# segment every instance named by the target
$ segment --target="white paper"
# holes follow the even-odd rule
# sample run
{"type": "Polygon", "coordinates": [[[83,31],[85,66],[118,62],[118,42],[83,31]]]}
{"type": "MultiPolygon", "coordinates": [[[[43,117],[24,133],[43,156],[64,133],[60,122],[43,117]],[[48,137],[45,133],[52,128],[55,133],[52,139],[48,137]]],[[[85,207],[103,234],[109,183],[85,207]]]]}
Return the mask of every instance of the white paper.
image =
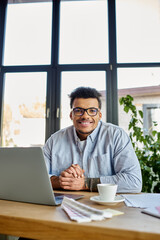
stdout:
{"type": "Polygon", "coordinates": [[[91,219],[77,212],[72,209],[70,209],[70,208],[63,205],[62,208],[68,215],[71,220],[79,222],[79,223],[84,222],[91,222],[91,219]]]}
{"type": "Polygon", "coordinates": [[[61,208],[67,213],[71,220],[73,220],[79,222],[89,222],[93,220],[102,220],[106,218],[110,218],[112,217],[112,213],[108,212],[105,212],[101,210],[94,208],[90,207],[75,200],[70,198],[64,197],[61,206],[61,208]]]}
{"type": "Polygon", "coordinates": [[[160,206],[160,194],[158,193],[143,193],[139,194],[125,194],[121,195],[125,198],[125,204],[129,207],[146,208],[150,208],[158,206],[160,206]]]}

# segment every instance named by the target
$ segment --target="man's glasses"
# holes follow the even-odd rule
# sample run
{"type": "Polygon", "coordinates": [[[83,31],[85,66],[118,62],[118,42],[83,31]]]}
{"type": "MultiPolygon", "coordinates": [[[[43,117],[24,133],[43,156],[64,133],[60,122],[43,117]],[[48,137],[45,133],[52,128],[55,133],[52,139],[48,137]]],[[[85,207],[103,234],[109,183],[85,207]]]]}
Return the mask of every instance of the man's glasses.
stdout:
{"type": "Polygon", "coordinates": [[[98,108],[90,107],[92,108],[83,109],[85,108],[76,107],[78,108],[73,108],[73,112],[75,116],[83,116],[83,115],[85,112],[86,111],[89,116],[96,116],[98,112],[98,108]]]}

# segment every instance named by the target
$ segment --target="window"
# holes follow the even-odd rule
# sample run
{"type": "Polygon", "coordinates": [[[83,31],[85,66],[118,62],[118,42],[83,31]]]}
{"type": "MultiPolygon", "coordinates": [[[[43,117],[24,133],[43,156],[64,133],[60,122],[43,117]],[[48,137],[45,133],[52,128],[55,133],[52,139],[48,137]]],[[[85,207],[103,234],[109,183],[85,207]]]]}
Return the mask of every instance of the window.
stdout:
{"type": "Polygon", "coordinates": [[[43,145],[45,141],[45,123],[46,101],[46,72],[40,73],[7,73],[5,76],[4,103],[3,101],[3,115],[2,142],[2,146],[26,146],[43,145]]]}
{"type": "Polygon", "coordinates": [[[4,60],[4,65],[31,65],[46,64],[50,64],[51,60],[51,31],[52,9],[52,3],[50,2],[33,3],[29,1],[29,3],[13,3],[7,5],[7,17],[5,37],[4,60]]]}
{"type": "Polygon", "coordinates": [[[59,63],[62,64],[89,63],[108,63],[108,32],[107,9],[107,0],[93,0],[91,1],[61,1],[60,24],[60,52],[59,63]]]}
{"type": "MultiPolygon", "coordinates": [[[[160,68],[156,67],[158,68],[122,68],[118,69],[118,94],[119,98],[128,94],[132,96],[134,99],[134,103],[139,110],[143,110],[143,105],[146,104],[160,104],[160,68]]],[[[119,125],[125,129],[127,132],[128,128],[128,125],[130,118],[129,114],[127,114],[123,111],[123,107],[119,105],[119,125]]]]}
{"type": "Polygon", "coordinates": [[[117,60],[119,63],[140,62],[160,62],[160,26],[160,1],[158,0],[116,0],[116,12],[117,34],[117,60]]]}
{"type": "MultiPolygon", "coordinates": [[[[138,109],[143,109],[143,105],[156,104],[160,104],[160,4],[160,0],[63,0],[4,0],[0,2],[0,14],[1,18],[0,23],[0,135],[4,146],[8,144],[8,140],[10,145],[19,145],[18,140],[19,122],[14,127],[16,135],[9,133],[7,140],[5,134],[8,134],[4,121],[6,112],[5,108],[8,98],[14,102],[20,98],[20,94],[26,96],[25,102],[19,100],[20,104],[24,104],[28,107],[27,97],[29,99],[31,94],[37,96],[40,102],[43,106],[43,117],[37,121],[41,121],[41,125],[35,124],[36,120],[32,118],[29,126],[29,120],[20,115],[23,120],[28,122],[30,133],[25,131],[22,144],[27,145],[43,144],[48,137],[59,129],[72,124],[69,120],[69,113],[70,111],[68,94],[75,88],[79,86],[87,86],[97,88],[102,94],[102,108],[103,120],[120,126],[127,130],[128,118],[129,115],[125,114],[118,102],[119,97],[129,94],[134,97],[134,101],[138,109]],[[16,88],[15,95],[9,90],[13,84],[12,90],[16,88]],[[39,136],[39,140],[33,139],[36,135],[39,136]],[[36,127],[41,130],[35,134],[36,127]],[[31,138],[27,138],[29,134],[31,138]]],[[[6,124],[13,125],[12,121],[6,124]]],[[[14,109],[18,109],[17,104],[14,109]]],[[[29,111],[34,110],[29,107],[29,111]]],[[[35,100],[32,101],[34,106],[35,100]]]]}
{"type": "Polygon", "coordinates": [[[159,123],[160,115],[160,104],[145,104],[143,105],[143,109],[144,125],[144,130],[145,128],[146,132],[149,132],[153,130],[153,129],[159,131],[160,131],[160,125],[157,123],[159,123]],[[154,122],[158,124],[157,126],[154,126],[154,122]]]}

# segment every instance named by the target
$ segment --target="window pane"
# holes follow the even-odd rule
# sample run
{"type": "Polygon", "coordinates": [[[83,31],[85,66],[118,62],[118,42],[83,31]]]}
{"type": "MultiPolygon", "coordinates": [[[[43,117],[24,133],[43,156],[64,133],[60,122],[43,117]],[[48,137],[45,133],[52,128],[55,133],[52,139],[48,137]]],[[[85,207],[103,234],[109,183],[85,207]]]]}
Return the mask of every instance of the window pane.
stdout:
{"type": "Polygon", "coordinates": [[[117,56],[118,62],[160,62],[160,19],[160,1],[158,0],[116,0],[116,9],[117,31],[117,56]]]}
{"type": "Polygon", "coordinates": [[[61,5],[60,16],[60,54],[59,61],[61,64],[88,63],[108,63],[108,31],[107,0],[94,0],[92,1],[62,1],[60,7],[61,5]]]}
{"type": "Polygon", "coordinates": [[[154,122],[159,123],[160,115],[160,104],[144,104],[143,107],[144,124],[144,128],[147,130],[151,130],[149,131],[150,133],[153,129],[159,131],[160,131],[160,124],[159,124],[156,126],[154,126],[154,122]]]}
{"type": "Polygon", "coordinates": [[[52,3],[48,2],[46,3],[42,2],[40,3],[28,3],[8,4],[7,9],[7,20],[6,27],[5,44],[4,61],[4,65],[27,65],[50,64],[51,52],[51,30],[52,8],[52,3]]]}
{"type": "Polygon", "coordinates": [[[46,92],[46,83],[47,75],[44,71],[43,73],[7,73],[5,76],[5,87],[4,91],[3,112],[3,118],[2,141],[2,146],[25,146],[40,145],[44,144],[45,140],[45,126],[46,92]]]}
{"type": "Polygon", "coordinates": [[[70,100],[69,95],[75,88],[83,86],[85,87],[89,87],[96,88],[102,95],[102,120],[106,122],[106,99],[105,95],[106,91],[106,73],[103,71],[93,71],[95,72],[90,71],[86,72],[62,72],[62,81],[61,102],[61,128],[68,127],[66,126],[72,125],[72,121],[70,119],[69,115],[71,110],[70,107],[70,100]]]}
{"type": "MultiPolygon", "coordinates": [[[[160,68],[124,68],[122,69],[118,69],[118,94],[119,98],[128,94],[132,96],[134,99],[134,103],[136,106],[138,110],[143,110],[143,106],[146,104],[160,104],[160,68]]],[[[119,104],[119,125],[127,131],[130,118],[130,114],[128,112],[128,114],[123,111],[123,107],[119,104]]]]}

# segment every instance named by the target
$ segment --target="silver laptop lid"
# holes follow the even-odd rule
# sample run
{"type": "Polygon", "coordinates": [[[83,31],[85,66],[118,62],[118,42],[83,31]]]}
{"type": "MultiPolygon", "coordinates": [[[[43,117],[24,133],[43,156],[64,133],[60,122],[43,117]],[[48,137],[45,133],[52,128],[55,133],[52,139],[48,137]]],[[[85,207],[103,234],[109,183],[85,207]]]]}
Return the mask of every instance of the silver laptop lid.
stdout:
{"type": "Polygon", "coordinates": [[[56,205],[55,199],[50,180],[47,170],[42,150],[40,147],[16,147],[14,148],[0,148],[0,199],[10,200],[17,201],[33,203],[49,205],[56,205]]]}

